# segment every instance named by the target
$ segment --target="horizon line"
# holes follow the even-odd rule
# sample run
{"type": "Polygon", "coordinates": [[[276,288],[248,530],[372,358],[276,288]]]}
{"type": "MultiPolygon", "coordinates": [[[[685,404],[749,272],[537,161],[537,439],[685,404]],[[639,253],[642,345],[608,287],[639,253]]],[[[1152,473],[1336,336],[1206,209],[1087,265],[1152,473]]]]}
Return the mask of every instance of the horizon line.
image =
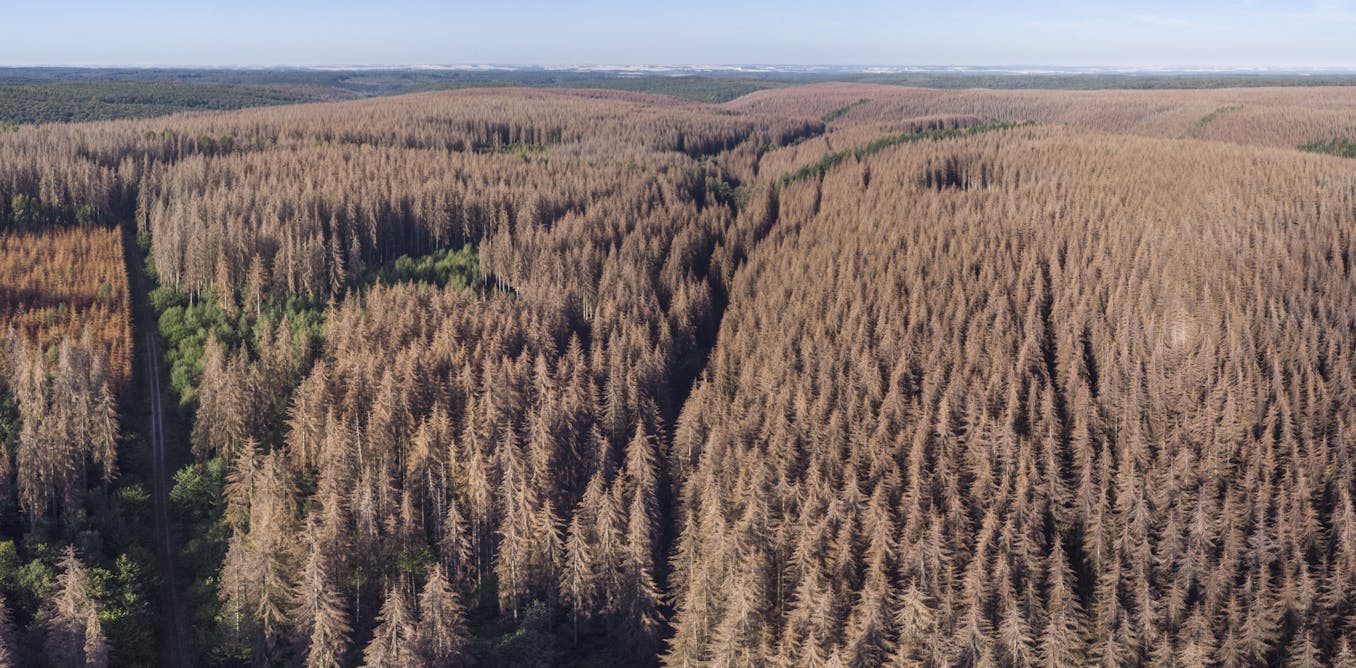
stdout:
{"type": "Polygon", "coordinates": [[[120,69],[163,70],[173,69],[194,70],[469,70],[547,70],[613,72],[642,71],[697,71],[765,73],[851,72],[869,74],[933,73],[979,71],[1019,74],[1136,73],[1140,72],[1171,73],[1215,72],[1220,73],[1281,73],[1296,74],[1319,73],[1356,73],[1356,66],[1285,65],[1151,64],[1094,64],[1070,65],[1031,63],[964,64],[891,64],[755,63],[622,63],[616,62],[538,63],[467,62],[463,63],[339,63],[317,64],[178,63],[134,64],[123,63],[93,64],[48,63],[36,64],[0,64],[0,69],[73,69],[96,70],[120,69]]]}

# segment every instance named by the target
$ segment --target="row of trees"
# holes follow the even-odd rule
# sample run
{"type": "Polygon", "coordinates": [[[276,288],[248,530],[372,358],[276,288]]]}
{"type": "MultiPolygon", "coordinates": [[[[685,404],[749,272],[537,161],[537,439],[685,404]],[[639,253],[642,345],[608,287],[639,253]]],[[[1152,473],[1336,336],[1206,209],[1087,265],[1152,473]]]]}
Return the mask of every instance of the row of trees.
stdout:
{"type": "Polygon", "coordinates": [[[109,370],[103,352],[94,348],[88,336],[77,344],[66,338],[56,348],[55,365],[49,365],[47,353],[11,331],[3,364],[6,388],[17,404],[20,429],[13,463],[8,452],[0,452],[0,476],[17,481],[19,503],[30,519],[81,507],[87,485],[88,464],[97,466],[104,483],[112,479],[117,472],[118,408],[110,385],[109,370]]]}
{"type": "Polygon", "coordinates": [[[111,660],[121,665],[142,665],[154,656],[143,562],[150,559],[136,543],[139,532],[127,526],[146,498],[139,484],[113,487],[123,443],[117,397],[129,387],[131,345],[126,275],[119,232],[111,229],[49,227],[75,221],[28,218],[0,234],[0,320],[5,332],[0,365],[0,665],[107,666],[111,660]],[[76,555],[75,544],[92,562],[91,570],[76,555]],[[115,651],[109,639],[115,637],[120,645],[115,651]],[[100,535],[111,528],[117,535],[100,535]]]}

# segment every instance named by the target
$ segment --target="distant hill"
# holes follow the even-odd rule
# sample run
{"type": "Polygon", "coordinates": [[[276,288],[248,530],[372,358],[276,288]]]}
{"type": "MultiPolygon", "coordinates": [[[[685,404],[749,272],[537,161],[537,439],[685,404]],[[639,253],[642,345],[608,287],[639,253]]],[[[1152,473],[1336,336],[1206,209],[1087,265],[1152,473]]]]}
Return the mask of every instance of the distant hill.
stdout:
{"type": "Polygon", "coordinates": [[[185,111],[210,110],[229,110],[260,106],[352,98],[357,96],[335,88],[282,85],[249,85],[168,81],[97,81],[93,82],[41,81],[20,82],[0,79],[0,121],[19,124],[86,121],[149,117],[185,111]]]}
{"type": "Polygon", "coordinates": [[[1089,68],[883,68],[728,66],[636,67],[607,66],[568,68],[519,67],[319,68],[190,69],[182,68],[74,68],[68,67],[0,68],[0,123],[24,124],[148,117],[185,111],[238,109],[249,107],[382,96],[434,90],[486,87],[547,87],[608,89],[674,96],[709,104],[723,103],[757,91],[811,83],[867,83],[945,89],[1194,89],[1311,86],[1356,86],[1356,73],[1329,71],[1303,72],[1270,72],[1246,70],[1144,71],[1089,68]]]}

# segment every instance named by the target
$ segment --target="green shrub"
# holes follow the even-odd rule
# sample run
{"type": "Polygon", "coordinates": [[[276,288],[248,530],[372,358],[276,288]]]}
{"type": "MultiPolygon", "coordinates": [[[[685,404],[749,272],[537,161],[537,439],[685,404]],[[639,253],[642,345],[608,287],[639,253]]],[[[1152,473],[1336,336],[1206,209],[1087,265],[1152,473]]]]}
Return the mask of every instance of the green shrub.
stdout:
{"type": "Polygon", "coordinates": [[[1356,158],[1356,144],[1346,139],[1335,139],[1327,142],[1315,142],[1303,145],[1299,148],[1304,151],[1328,154],[1348,158],[1356,158]]]}
{"type": "Polygon", "coordinates": [[[414,257],[403,255],[390,264],[376,271],[370,279],[388,285],[403,282],[410,282],[454,288],[460,290],[474,289],[478,290],[483,286],[479,271],[477,250],[469,244],[459,250],[441,249],[425,255],[414,257]]]}

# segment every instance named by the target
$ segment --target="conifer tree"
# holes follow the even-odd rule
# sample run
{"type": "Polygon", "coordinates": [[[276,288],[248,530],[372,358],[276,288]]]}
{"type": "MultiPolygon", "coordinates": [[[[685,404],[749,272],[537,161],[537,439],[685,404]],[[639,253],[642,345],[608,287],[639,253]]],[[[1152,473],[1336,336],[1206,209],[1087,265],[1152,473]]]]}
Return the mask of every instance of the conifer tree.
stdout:
{"type": "Polygon", "coordinates": [[[101,668],[108,664],[108,650],[88,572],[77,557],[73,548],[68,546],[63,553],[53,591],[47,603],[48,613],[44,651],[47,658],[53,665],[101,668]]]}
{"type": "Polygon", "coordinates": [[[403,584],[388,587],[370,642],[363,652],[364,666],[371,668],[392,668],[417,665],[418,636],[417,621],[409,603],[403,584]]]}
{"type": "Polygon", "coordinates": [[[462,665],[466,662],[468,635],[464,611],[456,593],[441,566],[435,564],[429,570],[424,587],[419,598],[419,619],[416,630],[415,640],[418,656],[423,665],[431,667],[448,667],[462,665]]]}

